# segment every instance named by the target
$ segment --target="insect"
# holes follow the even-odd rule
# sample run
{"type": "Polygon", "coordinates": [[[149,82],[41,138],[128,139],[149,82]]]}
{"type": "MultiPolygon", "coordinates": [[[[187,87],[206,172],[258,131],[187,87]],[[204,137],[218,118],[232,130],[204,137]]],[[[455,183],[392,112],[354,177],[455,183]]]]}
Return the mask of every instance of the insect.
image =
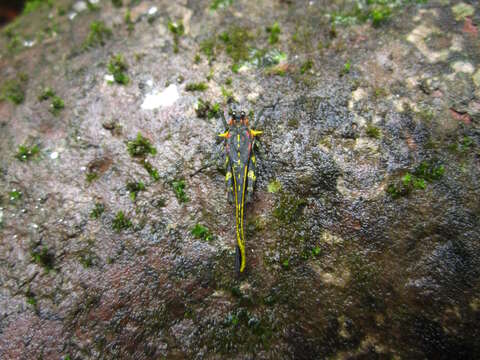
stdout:
{"type": "Polygon", "coordinates": [[[221,114],[226,131],[218,136],[224,139],[225,151],[225,160],[226,174],[225,179],[228,195],[227,194],[228,202],[235,205],[236,231],[236,236],[237,242],[235,260],[235,270],[237,274],[243,273],[246,265],[245,248],[244,223],[244,216],[245,204],[251,202],[256,177],[255,172],[256,163],[255,148],[255,138],[263,132],[249,128],[249,120],[245,112],[232,111],[230,119],[228,123],[225,119],[225,114],[221,114]]]}

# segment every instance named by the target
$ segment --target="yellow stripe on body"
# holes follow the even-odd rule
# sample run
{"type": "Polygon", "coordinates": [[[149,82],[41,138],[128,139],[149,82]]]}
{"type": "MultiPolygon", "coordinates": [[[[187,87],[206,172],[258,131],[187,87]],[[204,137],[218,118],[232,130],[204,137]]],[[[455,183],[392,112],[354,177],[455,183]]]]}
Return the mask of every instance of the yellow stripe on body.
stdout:
{"type": "Polygon", "coordinates": [[[245,249],[244,242],[245,244],[244,231],[243,221],[244,209],[245,189],[245,187],[247,180],[247,170],[248,166],[246,165],[245,164],[244,173],[244,177],[242,193],[241,212],[241,235],[243,242],[243,246],[241,247],[242,257],[242,261],[241,265],[240,272],[243,272],[246,263],[245,258],[245,249]]]}

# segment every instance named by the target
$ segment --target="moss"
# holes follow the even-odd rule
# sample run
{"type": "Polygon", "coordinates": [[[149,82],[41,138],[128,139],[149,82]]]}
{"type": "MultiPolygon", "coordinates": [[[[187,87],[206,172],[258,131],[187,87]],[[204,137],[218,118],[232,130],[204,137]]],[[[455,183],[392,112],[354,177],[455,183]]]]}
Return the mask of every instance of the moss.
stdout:
{"type": "Polygon", "coordinates": [[[213,0],[210,4],[210,5],[209,9],[214,11],[220,8],[226,8],[230,6],[233,2],[233,0],[213,0]]]}
{"type": "Polygon", "coordinates": [[[115,217],[112,222],[112,229],[116,231],[117,232],[131,228],[133,225],[131,221],[128,217],[127,218],[123,212],[124,211],[118,211],[115,216],[115,217]]]}
{"type": "Polygon", "coordinates": [[[160,178],[160,176],[157,169],[151,165],[151,163],[144,159],[143,166],[150,176],[154,181],[158,181],[160,178]]]}
{"type": "Polygon", "coordinates": [[[46,87],[38,97],[39,102],[40,101],[44,101],[49,99],[56,95],[55,94],[54,90],[49,87],[46,87]]]}
{"type": "Polygon", "coordinates": [[[226,103],[228,103],[235,100],[233,95],[233,91],[227,89],[222,86],[221,89],[222,95],[224,98],[226,103]]]}
{"type": "Polygon", "coordinates": [[[378,139],[381,137],[381,132],[379,128],[373,125],[369,124],[366,129],[366,133],[368,137],[378,139]]]}
{"type": "Polygon", "coordinates": [[[156,148],[151,144],[149,140],[145,138],[138,132],[136,139],[131,141],[127,141],[127,150],[131,157],[144,157],[149,154],[154,155],[156,154],[156,148]]]}
{"type": "Polygon", "coordinates": [[[228,77],[225,81],[225,85],[230,86],[231,86],[233,81],[231,77],[228,77]]]}
{"type": "Polygon", "coordinates": [[[274,24],[266,28],[267,33],[269,33],[268,43],[272,45],[277,43],[279,39],[279,36],[281,32],[280,26],[279,26],[278,22],[275,22],[274,24]]]}
{"type": "Polygon", "coordinates": [[[51,0],[27,0],[25,3],[22,14],[28,14],[36,11],[44,6],[52,7],[53,5],[53,1],[51,0]]]}
{"type": "Polygon", "coordinates": [[[189,199],[185,192],[186,182],[182,179],[178,180],[176,180],[171,183],[174,192],[176,196],[180,203],[187,202],[189,201],[189,199]]]}
{"type": "Polygon", "coordinates": [[[49,111],[54,115],[56,116],[64,107],[64,103],[63,99],[55,95],[56,96],[53,96],[49,111]]]}
{"type": "Polygon", "coordinates": [[[114,7],[115,7],[119,8],[123,6],[123,1],[121,0],[111,0],[112,3],[114,7]]]}
{"type": "Polygon", "coordinates": [[[269,193],[277,193],[281,188],[281,184],[278,180],[274,180],[269,183],[267,188],[269,193]]]}
{"type": "Polygon", "coordinates": [[[297,221],[307,203],[306,199],[299,198],[291,194],[286,193],[282,193],[278,201],[277,202],[276,207],[273,211],[273,216],[283,224],[289,224],[293,223],[297,221]]]}
{"type": "Polygon", "coordinates": [[[215,58],[215,50],[217,46],[216,38],[212,37],[204,40],[200,43],[200,50],[207,58],[210,64],[215,58]]]}
{"type": "Polygon", "coordinates": [[[237,67],[240,62],[248,60],[250,55],[250,48],[249,43],[253,38],[253,36],[247,29],[235,26],[224,32],[218,36],[225,46],[225,50],[227,54],[233,61],[237,67]]]}
{"type": "Polygon", "coordinates": [[[196,224],[191,230],[191,234],[197,238],[202,240],[205,241],[210,241],[214,238],[209,230],[209,229],[204,226],[200,224],[196,224]]]}
{"type": "Polygon", "coordinates": [[[130,10],[127,10],[124,17],[124,21],[126,25],[128,33],[130,34],[133,32],[134,28],[134,23],[131,18],[131,14],[130,10]]]}
{"type": "Polygon", "coordinates": [[[29,289],[28,289],[25,295],[27,304],[31,305],[32,307],[36,308],[37,304],[37,301],[34,293],[29,289]]]}
{"type": "Polygon", "coordinates": [[[98,178],[98,174],[95,172],[87,172],[86,175],[86,180],[89,184],[90,183],[97,179],[98,178]]]}
{"type": "Polygon", "coordinates": [[[190,83],[186,85],[185,90],[188,91],[205,91],[208,87],[208,85],[207,84],[203,82],[198,82],[200,83],[190,83]]]}
{"type": "Polygon", "coordinates": [[[105,207],[103,203],[96,202],[94,207],[91,211],[90,214],[90,218],[93,219],[98,219],[103,213],[105,209],[105,207]]]}
{"type": "Polygon", "coordinates": [[[349,73],[350,73],[351,68],[351,64],[350,61],[348,61],[344,64],[343,68],[340,73],[340,76],[343,76],[349,73]]]}
{"type": "Polygon", "coordinates": [[[298,128],[299,124],[299,123],[298,119],[294,118],[290,118],[287,122],[287,125],[292,128],[298,128]]]}
{"type": "Polygon", "coordinates": [[[0,89],[0,100],[7,100],[17,105],[22,103],[25,98],[25,91],[24,89],[26,81],[26,78],[21,76],[17,76],[17,79],[9,80],[4,82],[0,89]]]}
{"type": "Polygon", "coordinates": [[[414,174],[418,177],[426,180],[430,182],[436,180],[440,179],[444,175],[445,169],[443,165],[441,164],[437,164],[434,162],[423,161],[415,170],[414,174]]]}
{"type": "Polygon", "coordinates": [[[396,181],[388,185],[386,192],[389,193],[392,198],[397,198],[408,195],[415,189],[424,190],[426,187],[426,182],[432,182],[441,178],[444,174],[445,170],[443,165],[432,162],[424,161],[416,167],[413,173],[408,172],[401,177],[400,181],[396,181]]]}
{"type": "Polygon", "coordinates": [[[194,57],[194,60],[193,60],[195,64],[199,64],[201,61],[201,56],[198,54],[197,53],[194,57]]]}
{"type": "Polygon", "coordinates": [[[146,188],[144,183],[140,181],[138,182],[131,182],[127,183],[126,187],[129,192],[130,198],[134,201],[135,201],[140,191],[144,191],[146,188]]]}
{"type": "Polygon", "coordinates": [[[30,160],[38,155],[40,151],[39,147],[37,145],[29,146],[25,144],[21,145],[19,145],[17,153],[15,156],[18,160],[25,162],[30,160]]]}
{"type": "Polygon", "coordinates": [[[195,110],[196,113],[199,118],[208,119],[216,118],[220,116],[220,104],[218,103],[212,104],[208,101],[203,101],[202,99],[198,99],[197,104],[195,110]]]}
{"type": "Polygon", "coordinates": [[[88,35],[83,44],[83,48],[86,48],[98,46],[104,46],[107,39],[111,38],[112,34],[112,30],[106,26],[103,21],[93,21],[90,25],[90,31],[88,35]]]}
{"type": "Polygon", "coordinates": [[[14,202],[18,200],[22,197],[22,193],[19,191],[15,189],[14,189],[8,193],[10,202],[14,202]]]}
{"type": "Polygon", "coordinates": [[[383,23],[387,21],[391,14],[391,9],[384,5],[380,5],[370,9],[369,14],[369,18],[371,19],[373,27],[378,27],[383,23]]]}
{"type": "Polygon", "coordinates": [[[53,269],[55,259],[55,255],[51,252],[50,252],[46,246],[44,246],[40,249],[36,249],[31,251],[31,255],[32,261],[41,266],[48,272],[53,269]]]}
{"type": "Polygon", "coordinates": [[[304,74],[313,68],[313,61],[309,59],[302,64],[300,68],[300,73],[303,74],[304,74]]]}
{"type": "Polygon", "coordinates": [[[167,27],[168,25],[168,30],[173,34],[174,46],[174,53],[178,53],[179,49],[179,41],[180,37],[184,34],[185,30],[183,23],[181,21],[177,22],[175,22],[169,21],[167,27]]]}
{"type": "Polygon", "coordinates": [[[107,68],[109,73],[113,75],[115,82],[119,84],[126,85],[129,83],[129,78],[127,74],[125,72],[127,71],[128,67],[122,55],[118,53],[118,55],[112,57],[110,60],[107,68]]]}

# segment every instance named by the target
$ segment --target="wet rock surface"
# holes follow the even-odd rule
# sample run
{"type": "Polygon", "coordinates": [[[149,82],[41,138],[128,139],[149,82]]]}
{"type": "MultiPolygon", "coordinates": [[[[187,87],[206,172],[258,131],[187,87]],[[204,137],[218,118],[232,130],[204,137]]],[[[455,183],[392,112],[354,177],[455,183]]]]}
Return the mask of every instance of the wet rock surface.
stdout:
{"type": "Polygon", "coordinates": [[[477,27],[480,21],[478,2],[428,1],[309,1],[177,1],[59,1],[39,5],[2,30],[0,38],[0,154],[0,358],[215,359],[422,358],[477,358],[480,351],[480,131],[480,58],[477,27]],[[258,156],[256,193],[246,215],[247,271],[240,279],[234,277],[234,209],[227,203],[216,135],[223,130],[218,114],[232,103],[258,116],[256,128],[263,130],[258,156]]]}

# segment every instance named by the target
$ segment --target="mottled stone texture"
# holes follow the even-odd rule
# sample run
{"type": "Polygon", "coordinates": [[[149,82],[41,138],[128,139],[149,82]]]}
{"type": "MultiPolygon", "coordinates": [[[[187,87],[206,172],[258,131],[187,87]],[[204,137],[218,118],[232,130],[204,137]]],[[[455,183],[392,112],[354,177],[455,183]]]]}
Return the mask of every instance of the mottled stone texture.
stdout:
{"type": "Polygon", "coordinates": [[[102,1],[89,3],[56,0],[39,4],[1,31],[0,49],[0,359],[322,359],[326,358],[471,359],[480,357],[480,52],[478,33],[480,14],[477,1],[192,1],[102,1]],[[234,209],[227,204],[217,134],[223,130],[218,115],[233,98],[241,108],[260,116],[255,127],[262,130],[254,203],[248,207],[246,219],[247,270],[243,278],[234,278],[234,209]]]}

